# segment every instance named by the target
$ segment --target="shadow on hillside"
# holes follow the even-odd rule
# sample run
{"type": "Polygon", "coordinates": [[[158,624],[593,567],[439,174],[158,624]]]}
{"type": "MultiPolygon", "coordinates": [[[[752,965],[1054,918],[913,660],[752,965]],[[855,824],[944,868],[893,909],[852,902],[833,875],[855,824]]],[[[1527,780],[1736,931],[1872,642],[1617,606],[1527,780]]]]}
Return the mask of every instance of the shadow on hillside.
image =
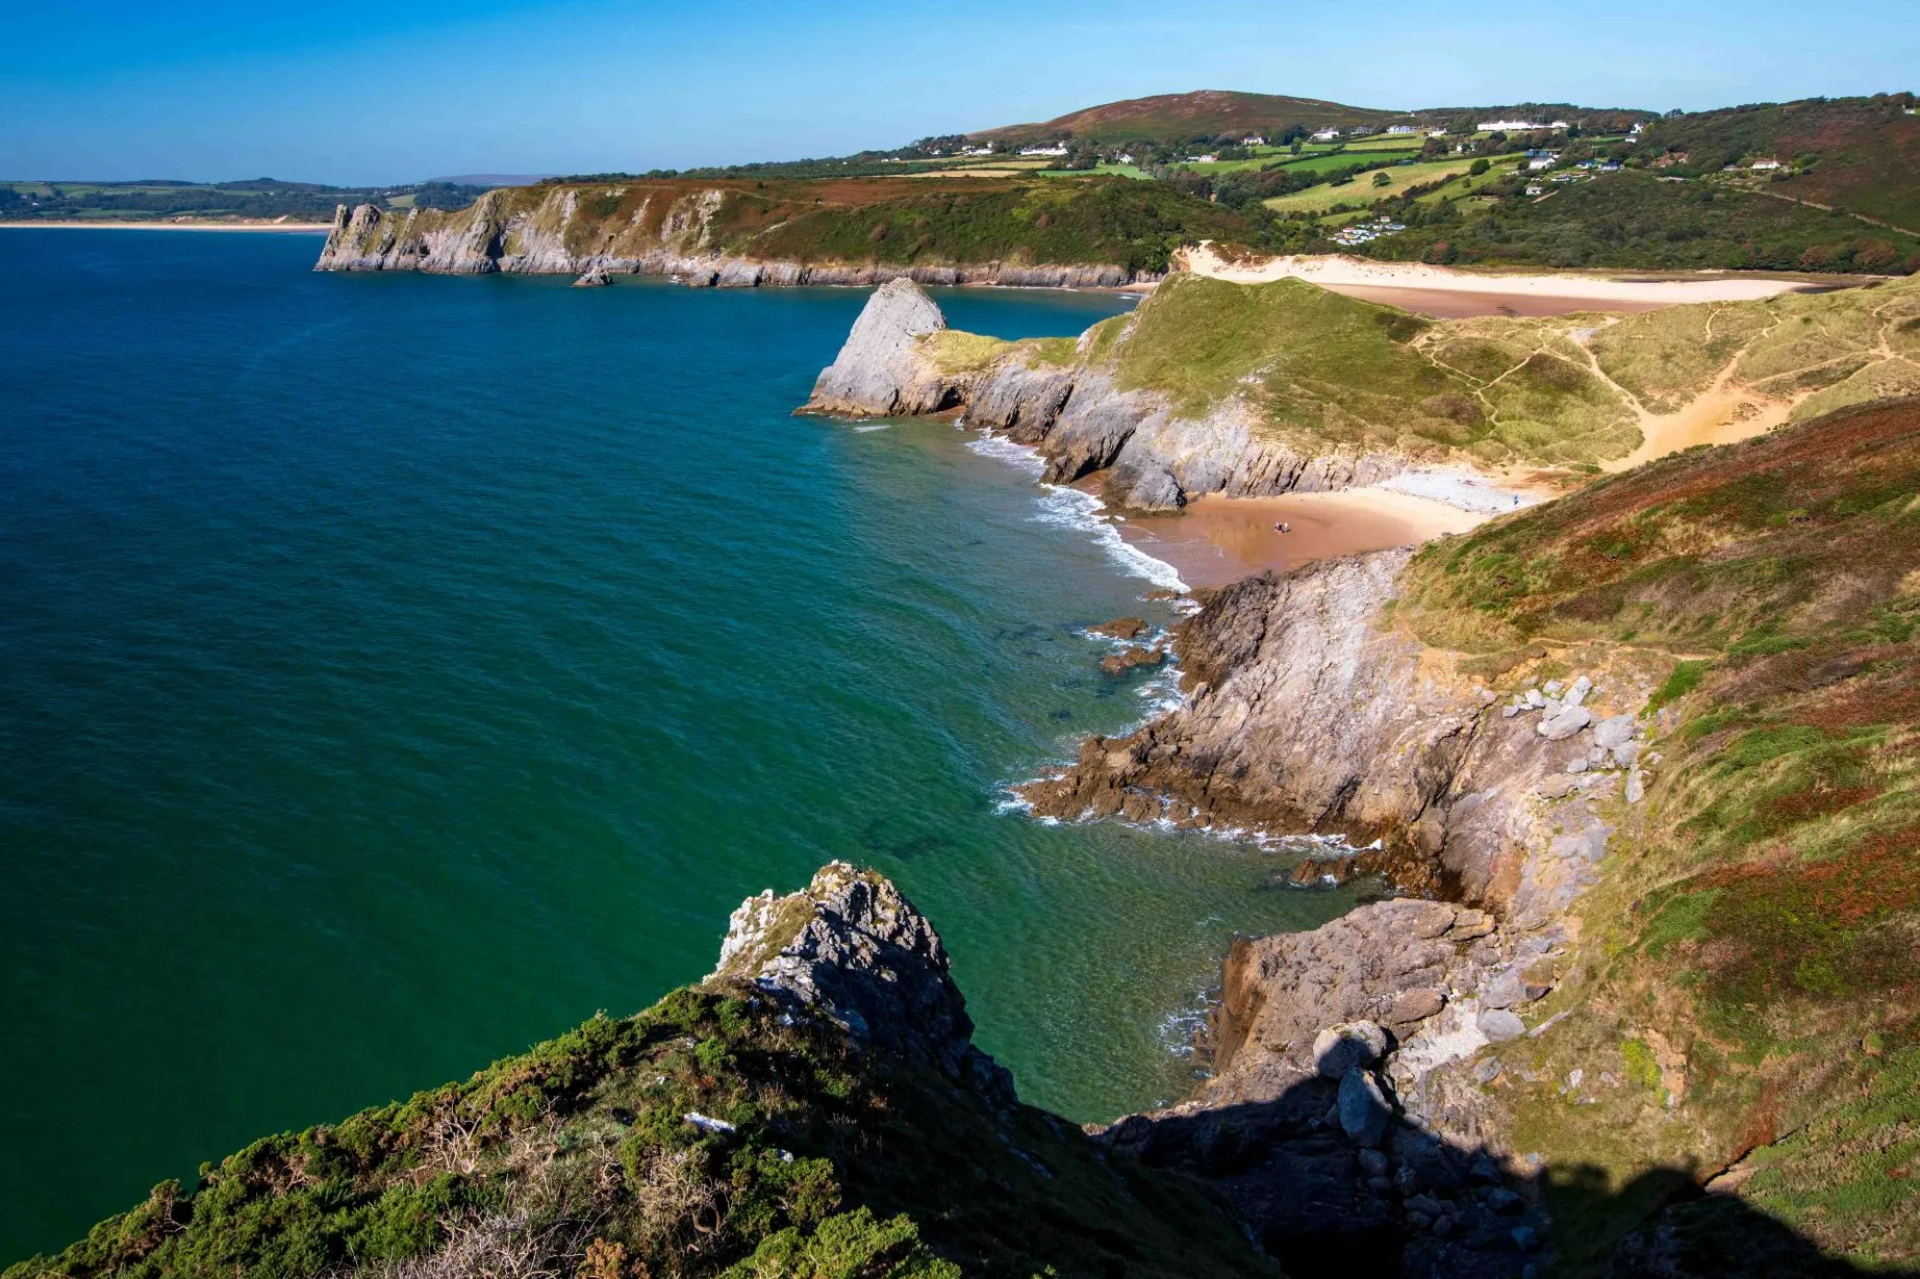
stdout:
{"type": "MultiPolygon", "coordinates": [[[[1154,1166],[1193,1175],[1214,1188],[1293,1279],[1368,1276],[1450,1279],[1529,1279],[1554,1275],[1679,1279],[1762,1276],[1832,1279],[1868,1273],[1822,1255],[1815,1243],[1732,1194],[1705,1192],[1689,1169],[1659,1169],[1615,1190],[1599,1167],[1552,1168],[1515,1176],[1483,1151],[1444,1144],[1395,1118],[1376,1148],[1356,1144],[1334,1118],[1338,1088],[1331,1080],[1307,1079],[1270,1101],[1233,1105],[1199,1113],[1130,1117],[1111,1127],[1102,1139],[1154,1166]]],[[[1920,1271],[1875,1270],[1874,1274],[1920,1275],[1920,1271]]]]}

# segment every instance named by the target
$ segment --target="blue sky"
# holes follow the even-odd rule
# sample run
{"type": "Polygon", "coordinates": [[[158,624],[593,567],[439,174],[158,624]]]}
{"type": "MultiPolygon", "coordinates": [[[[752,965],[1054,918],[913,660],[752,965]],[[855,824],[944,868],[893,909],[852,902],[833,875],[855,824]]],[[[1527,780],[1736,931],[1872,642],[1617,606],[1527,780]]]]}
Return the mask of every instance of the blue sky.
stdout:
{"type": "Polygon", "coordinates": [[[452,173],[596,172],[834,154],[940,133],[1050,117],[1085,105],[1154,93],[1223,87],[1397,107],[1545,100],[1664,109],[1920,88],[1920,13],[1912,0],[1614,0],[1600,4],[1444,4],[1391,0],[1060,4],[1042,0],[941,3],[859,0],[772,4],[717,0],[669,5],[638,0],[477,0],[311,7],[205,0],[16,0],[0,48],[0,177],[221,179],[262,175],[343,183],[387,183],[452,173]]]}

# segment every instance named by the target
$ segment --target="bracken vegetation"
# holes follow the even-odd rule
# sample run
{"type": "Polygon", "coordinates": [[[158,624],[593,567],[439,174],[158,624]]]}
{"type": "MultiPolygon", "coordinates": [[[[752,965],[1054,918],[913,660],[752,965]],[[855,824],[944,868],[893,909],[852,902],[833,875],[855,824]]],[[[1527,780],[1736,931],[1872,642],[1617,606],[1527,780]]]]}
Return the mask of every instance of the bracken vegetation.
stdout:
{"type": "Polygon", "coordinates": [[[456,1083],[325,1126],[263,1140],[203,1171],[192,1194],[171,1181],[61,1254],[9,1267],[4,1279],[50,1276],[371,1276],[377,1279],[726,1277],[730,1279],[953,1279],[962,1274],[1255,1275],[1273,1273],[1204,1196],[1181,1181],[1097,1151],[1076,1129],[1026,1106],[998,1111],[977,1093],[926,1068],[858,1049],[836,1025],[795,1018],[750,985],[681,990],[632,1019],[597,1018],[562,1037],[456,1083]]]}
{"type": "MultiPolygon", "coordinates": [[[[1573,654],[1585,669],[1628,660],[1669,670],[1650,707],[1655,778],[1644,806],[1623,805],[1603,878],[1578,907],[1594,969],[1560,988],[1542,1009],[1581,1008],[1554,1036],[1509,1047],[1497,1094],[1523,1147],[1622,1187],[1657,1165],[1727,1173],[1741,1195],[1832,1252],[1879,1265],[1920,1258],[1920,1135],[1910,1124],[1920,1072],[1920,528],[1920,400],[1852,408],[1740,444],[1680,454],[1424,551],[1411,566],[1394,619],[1427,641],[1503,666],[1573,654]]],[[[1568,1195],[1564,1238],[1596,1264],[1645,1205],[1568,1195]]],[[[1708,1256],[1739,1256],[1736,1217],[1705,1203],[1681,1214],[1693,1248],[1708,1256]]]]}

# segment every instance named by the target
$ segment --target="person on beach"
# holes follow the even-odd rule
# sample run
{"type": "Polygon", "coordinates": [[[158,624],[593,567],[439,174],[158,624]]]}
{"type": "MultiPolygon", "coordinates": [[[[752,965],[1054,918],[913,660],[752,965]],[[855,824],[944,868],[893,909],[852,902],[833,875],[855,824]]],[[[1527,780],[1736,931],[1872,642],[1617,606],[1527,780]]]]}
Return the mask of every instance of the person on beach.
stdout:
{"type": "Polygon", "coordinates": [[[1278,522],[1274,525],[1276,532],[1283,534],[1290,533],[1291,527],[1289,522],[1278,522]]]}

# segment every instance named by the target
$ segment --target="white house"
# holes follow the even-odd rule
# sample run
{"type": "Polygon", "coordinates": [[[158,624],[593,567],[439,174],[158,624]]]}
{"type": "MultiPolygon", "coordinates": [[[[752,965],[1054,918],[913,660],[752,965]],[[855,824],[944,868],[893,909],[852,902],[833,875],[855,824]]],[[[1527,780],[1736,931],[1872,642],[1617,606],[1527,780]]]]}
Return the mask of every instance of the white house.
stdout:
{"type": "Polygon", "coordinates": [[[1205,153],[1186,157],[1187,162],[1192,163],[1218,163],[1218,158],[1217,154],[1211,153],[1205,153]]]}
{"type": "Polygon", "coordinates": [[[992,148],[988,146],[970,146],[962,149],[959,154],[963,156],[986,156],[992,154],[992,148]]]}
{"type": "Polygon", "coordinates": [[[1436,129],[1429,131],[1428,138],[1444,138],[1448,135],[1446,129],[1436,129]]]}
{"type": "Polygon", "coordinates": [[[1544,154],[1527,160],[1526,167],[1529,171],[1539,171],[1552,168],[1557,162],[1557,157],[1551,154],[1544,154]]]}
{"type": "Polygon", "coordinates": [[[1784,167],[1778,160],[1769,158],[1757,161],[1750,166],[1753,171],[1773,171],[1784,167]]]}
{"type": "Polygon", "coordinates": [[[1408,124],[1390,125],[1386,131],[1389,135],[1410,135],[1416,132],[1416,126],[1408,124]]]}
{"type": "Polygon", "coordinates": [[[1330,127],[1315,131],[1311,136],[1313,141],[1324,142],[1337,140],[1342,136],[1341,129],[1330,127]]]}
{"type": "Polygon", "coordinates": [[[1517,132],[1551,130],[1561,130],[1569,127],[1569,123],[1564,120],[1544,123],[1515,120],[1497,120],[1478,123],[1478,130],[1485,132],[1517,132]]]}
{"type": "Polygon", "coordinates": [[[1131,153],[1122,152],[1113,157],[1114,162],[1119,164],[1128,165],[1134,164],[1136,160],[1135,156],[1131,153]]]}
{"type": "Polygon", "coordinates": [[[1544,188],[1538,183],[1528,185],[1525,189],[1525,194],[1529,196],[1539,196],[1544,194],[1544,188]]]}
{"type": "Polygon", "coordinates": [[[1064,144],[1056,143],[1046,146],[1042,146],[1023,148],[1017,153],[1021,156],[1060,157],[1068,155],[1068,149],[1064,144]]]}
{"type": "Polygon", "coordinates": [[[1268,144],[1268,140],[1265,136],[1254,134],[1249,134],[1241,140],[1241,145],[1248,147],[1264,146],[1268,144]]]}

